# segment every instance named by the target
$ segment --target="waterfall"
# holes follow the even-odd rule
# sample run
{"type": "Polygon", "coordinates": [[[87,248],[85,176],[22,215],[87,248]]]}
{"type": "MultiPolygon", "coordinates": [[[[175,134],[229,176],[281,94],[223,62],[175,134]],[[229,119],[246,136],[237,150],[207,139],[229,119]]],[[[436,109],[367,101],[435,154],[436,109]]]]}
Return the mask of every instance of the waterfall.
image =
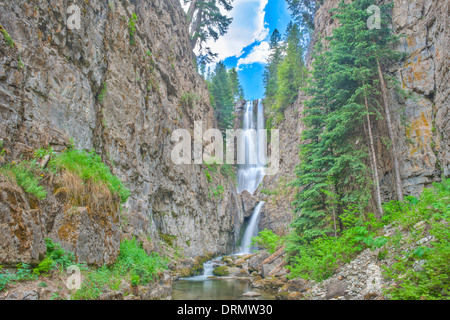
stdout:
{"type": "Polygon", "coordinates": [[[247,254],[251,253],[253,248],[251,244],[252,237],[254,237],[258,235],[259,229],[260,215],[261,209],[265,202],[260,202],[255,208],[248,225],[246,229],[242,240],[241,251],[242,254],[247,254]]]}
{"type": "Polygon", "coordinates": [[[238,186],[237,190],[239,194],[246,190],[252,194],[254,193],[263,179],[265,174],[265,152],[266,145],[265,141],[266,136],[263,130],[265,128],[264,117],[264,110],[262,100],[258,100],[257,105],[257,111],[256,122],[253,107],[253,102],[247,102],[243,116],[243,134],[244,138],[240,140],[239,147],[239,151],[245,154],[245,163],[239,165],[238,175],[238,186]]]}
{"type": "MultiPolygon", "coordinates": [[[[243,115],[243,133],[244,139],[240,140],[239,147],[239,151],[245,153],[245,163],[239,165],[238,176],[238,183],[237,192],[241,193],[246,190],[251,194],[254,193],[263,179],[265,174],[266,136],[265,131],[264,108],[261,100],[257,101],[256,119],[255,120],[254,102],[247,102],[243,115]]],[[[244,234],[241,244],[241,254],[252,253],[251,239],[258,235],[261,209],[265,202],[260,202],[255,208],[244,234]]]]}

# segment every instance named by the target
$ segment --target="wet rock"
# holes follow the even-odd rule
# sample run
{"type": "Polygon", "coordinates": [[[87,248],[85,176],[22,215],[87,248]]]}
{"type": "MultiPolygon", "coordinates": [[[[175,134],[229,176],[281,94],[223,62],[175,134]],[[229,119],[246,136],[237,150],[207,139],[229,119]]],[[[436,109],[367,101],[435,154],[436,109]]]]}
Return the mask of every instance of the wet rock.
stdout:
{"type": "Polygon", "coordinates": [[[241,193],[242,205],[244,213],[244,217],[247,218],[251,216],[253,212],[255,207],[257,206],[260,201],[259,199],[251,194],[247,191],[246,190],[241,193]]]}
{"type": "Polygon", "coordinates": [[[251,291],[249,292],[247,292],[242,295],[242,296],[247,297],[257,297],[261,296],[261,294],[257,292],[251,291]]]}

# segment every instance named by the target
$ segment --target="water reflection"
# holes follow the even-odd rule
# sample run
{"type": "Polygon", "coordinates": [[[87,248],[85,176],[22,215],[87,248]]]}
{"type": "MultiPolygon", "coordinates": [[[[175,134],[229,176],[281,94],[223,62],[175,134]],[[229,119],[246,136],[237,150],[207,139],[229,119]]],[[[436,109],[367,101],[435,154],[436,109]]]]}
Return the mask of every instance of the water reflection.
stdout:
{"type": "Polygon", "coordinates": [[[173,300],[242,300],[246,299],[253,300],[274,300],[273,296],[267,293],[261,292],[262,296],[255,298],[246,298],[241,295],[249,291],[253,291],[248,280],[224,279],[219,279],[217,280],[196,281],[188,280],[180,280],[175,282],[173,286],[172,296],[173,300]]]}

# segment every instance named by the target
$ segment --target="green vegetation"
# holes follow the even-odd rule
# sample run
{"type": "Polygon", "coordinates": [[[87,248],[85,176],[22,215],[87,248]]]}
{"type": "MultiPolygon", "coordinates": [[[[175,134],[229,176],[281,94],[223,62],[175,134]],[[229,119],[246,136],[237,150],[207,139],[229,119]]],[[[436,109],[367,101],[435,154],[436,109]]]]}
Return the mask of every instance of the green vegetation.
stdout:
{"type": "Polygon", "coordinates": [[[228,276],[229,274],[229,268],[226,266],[222,266],[215,268],[213,271],[213,275],[218,276],[228,276]]]}
{"type": "Polygon", "coordinates": [[[20,263],[15,267],[17,267],[16,271],[12,273],[12,272],[3,271],[3,266],[0,266],[0,292],[5,289],[8,284],[15,281],[31,281],[36,279],[37,275],[32,272],[31,266],[27,264],[20,263]]]}
{"type": "Polygon", "coordinates": [[[44,172],[39,165],[36,160],[32,160],[28,161],[23,161],[19,163],[13,162],[0,167],[0,175],[12,182],[14,181],[28,193],[34,195],[37,199],[42,200],[46,198],[47,192],[44,187],[39,185],[42,178],[44,172]]]}
{"type": "Polygon", "coordinates": [[[134,45],[135,41],[136,23],[138,19],[137,15],[134,12],[128,22],[128,26],[130,41],[130,45],[134,45]]]}
{"type": "Polygon", "coordinates": [[[125,187],[123,185],[119,178],[113,175],[110,170],[102,161],[101,157],[93,151],[88,152],[71,148],[62,153],[53,157],[49,164],[49,168],[55,171],[65,170],[66,171],[74,174],[81,178],[85,182],[90,182],[96,184],[102,184],[106,186],[113,195],[118,195],[121,201],[125,203],[130,195],[130,191],[125,187]]]}
{"type": "Polygon", "coordinates": [[[44,274],[50,272],[56,268],[58,268],[62,270],[66,269],[75,262],[75,255],[71,252],[66,251],[61,248],[60,244],[53,243],[51,239],[45,239],[47,249],[46,258],[43,259],[36,268],[33,269],[33,272],[38,275],[44,274]]]}
{"type": "Polygon", "coordinates": [[[63,187],[58,189],[57,193],[64,191],[69,193],[73,206],[84,206],[97,203],[97,204],[104,203],[104,210],[108,210],[118,211],[118,205],[121,202],[126,202],[130,194],[130,192],[102,161],[101,157],[93,151],[89,152],[78,150],[71,146],[60,154],[55,154],[52,148],[46,149],[42,148],[34,152],[34,159],[30,160],[22,160],[18,163],[13,161],[0,167],[0,176],[11,182],[15,182],[28,193],[35,196],[39,200],[44,200],[47,196],[47,191],[40,183],[45,176],[50,175],[60,174],[63,187]],[[45,170],[42,168],[39,161],[48,155],[52,156],[45,170]],[[104,200],[101,199],[103,195],[104,200]]]}
{"type": "Polygon", "coordinates": [[[329,48],[325,52],[321,40],[317,44],[312,74],[304,91],[313,98],[305,102],[304,123],[307,129],[303,131],[300,155],[301,164],[296,168],[297,179],[291,184],[303,191],[297,194],[294,204],[296,217],[292,225],[296,233],[295,241],[299,244],[311,242],[316,238],[344,232],[343,216],[345,212],[354,208],[361,214],[370,210],[369,201],[375,195],[379,203],[376,214],[379,218],[382,212],[379,192],[378,175],[370,168],[377,168],[374,143],[372,136],[366,134],[372,123],[369,116],[380,113],[377,108],[381,99],[380,84],[377,61],[382,60],[395,61],[399,56],[389,48],[396,40],[389,28],[389,6],[382,6],[382,29],[368,30],[366,23],[369,16],[366,10],[371,4],[376,4],[376,0],[358,0],[350,3],[341,2],[335,12],[340,24],[329,39],[329,48]]]}
{"type": "MultiPolygon", "coordinates": [[[[419,202],[411,199],[405,203],[392,202],[386,209],[387,215],[386,220],[395,220],[402,227],[409,231],[412,236],[411,242],[416,242],[422,239],[424,233],[424,229],[428,229],[429,234],[434,237],[432,242],[420,246],[413,250],[397,252],[396,261],[391,267],[385,267],[385,276],[395,281],[398,285],[386,291],[394,300],[435,300],[450,299],[450,231],[449,227],[450,219],[450,179],[440,184],[435,184],[433,188],[424,190],[419,202]],[[423,262],[422,268],[415,267],[418,262],[423,262]],[[423,227],[418,226],[424,222],[423,227]]],[[[390,240],[394,245],[397,240],[395,236],[390,240]]]]}
{"type": "Polygon", "coordinates": [[[388,278],[394,280],[397,285],[385,291],[394,299],[406,300],[425,299],[449,299],[450,273],[448,262],[450,258],[450,230],[447,226],[450,222],[450,179],[424,190],[420,198],[408,197],[405,202],[393,201],[384,205],[385,214],[382,220],[376,219],[373,214],[368,214],[364,220],[360,221],[360,214],[356,211],[347,212],[343,222],[347,229],[338,237],[326,236],[316,239],[308,244],[298,245],[293,242],[288,242],[288,250],[291,254],[290,278],[298,277],[320,281],[325,280],[333,274],[337,267],[348,262],[363,250],[369,248],[373,250],[382,248],[378,255],[379,259],[393,258],[396,262],[391,267],[384,267],[384,275],[388,278]],[[400,244],[403,240],[412,245],[424,237],[427,231],[436,238],[431,242],[420,246],[413,250],[407,249],[403,251],[400,244]],[[402,229],[410,233],[410,238],[406,238],[398,231],[389,237],[377,236],[386,225],[402,229]],[[413,268],[418,261],[423,261],[423,269],[413,268]],[[395,253],[390,253],[389,248],[393,248],[395,253]],[[423,229],[417,226],[423,224],[423,229]]]}
{"type": "Polygon", "coordinates": [[[196,94],[192,92],[187,92],[182,95],[180,103],[183,107],[193,109],[195,109],[198,103],[199,103],[200,97],[196,94]]]}
{"type": "Polygon", "coordinates": [[[276,29],[271,36],[270,47],[272,52],[268,59],[266,69],[264,73],[265,95],[266,97],[264,103],[269,115],[267,125],[269,129],[280,122],[284,117],[284,112],[285,108],[295,102],[298,96],[299,90],[304,85],[307,74],[303,59],[304,51],[301,41],[301,31],[298,24],[291,22],[287,28],[286,34],[284,40],[276,29]]]}
{"type": "Polygon", "coordinates": [[[1,26],[0,27],[0,32],[3,34],[3,38],[6,44],[11,47],[13,48],[15,47],[15,43],[14,42],[6,30],[1,26]]]}
{"type": "Polygon", "coordinates": [[[102,84],[104,85],[103,86],[99,94],[98,93],[97,99],[100,104],[103,103],[104,98],[107,92],[107,86],[106,82],[102,84]]]}
{"type": "Polygon", "coordinates": [[[134,239],[132,240],[125,240],[121,243],[119,257],[114,265],[110,267],[104,266],[95,270],[90,271],[83,282],[80,289],[73,294],[72,299],[77,300],[93,300],[98,298],[105,289],[118,290],[123,281],[129,281],[132,286],[145,285],[157,279],[158,272],[167,269],[167,260],[163,258],[157,253],[152,253],[148,255],[139,243],[134,239]]]}
{"type": "Polygon", "coordinates": [[[227,70],[223,62],[219,62],[216,66],[214,72],[208,74],[206,81],[208,85],[210,96],[210,102],[216,112],[216,116],[219,124],[219,127],[224,133],[226,129],[233,129],[234,113],[234,108],[235,104],[238,100],[243,99],[244,93],[239,81],[236,69],[227,70]]]}
{"type": "Polygon", "coordinates": [[[272,254],[279,248],[284,244],[285,239],[281,237],[276,234],[271,230],[266,229],[258,233],[258,237],[253,237],[252,240],[252,246],[257,246],[266,249],[272,254]]]}
{"type": "Polygon", "coordinates": [[[193,50],[198,47],[200,51],[198,59],[200,60],[200,64],[204,64],[211,61],[218,55],[212,52],[209,47],[204,46],[204,43],[211,39],[216,40],[227,32],[232,20],[222,13],[225,11],[231,11],[233,0],[205,0],[201,1],[193,0],[184,0],[185,4],[190,3],[188,11],[186,15],[190,28],[190,32],[191,46],[193,50]]]}

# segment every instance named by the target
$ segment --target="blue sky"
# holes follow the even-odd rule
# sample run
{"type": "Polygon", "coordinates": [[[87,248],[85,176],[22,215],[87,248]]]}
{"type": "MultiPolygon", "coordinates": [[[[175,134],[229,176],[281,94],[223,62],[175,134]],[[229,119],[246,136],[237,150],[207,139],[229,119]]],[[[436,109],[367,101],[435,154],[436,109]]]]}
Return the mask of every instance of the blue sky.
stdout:
{"type": "MultiPolygon", "coordinates": [[[[264,27],[266,30],[264,39],[254,39],[252,43],[242,49],[243,54],[239,57],[233,56],[227,58],[223,61],[228,68],[237,67],[240,78],[247,100],[251,100],[264,98],[263,74],[266,60],[269,53],[269,43],[270,37],[274,30],[278,29],[283,35],[290,20],[290,14],[285,0],[248,1],[244,0],[244,2],[258,2],[262,5],[266,4],[262,13],[264,16],[264,27]]],[[[254,7],[242,8],[237,7],[239,10],[238,16],[234,16],[233,24],[229,27],[239,30],[255,28],[258,28],[258,25],[249,25],[245,20],[255,12],[254,7]],[[243,19],[240,18],[239,14],[243,14],[243,19]]],[[[235,4],[241,1],[235,0],[235,4]]]]}
{"type": "Polygon", "coordinates": [[[237,67],[240,78],[245,94],[247,100],[259,99],[264,97],[264,89],[262,77],[264,72],[265,62],[269,54],[269,42],[272,32],[277,28],[283,35],[290,20],[290,14],[285,0],[234,0],[233,5],[233,10],[226,14],[234,19],[227,34],[220,38],[216,42],[212,41],[205,45],[211,47],[212,51],[219,54],[219,59],[223,61],[228,68],[237,67]]]}

